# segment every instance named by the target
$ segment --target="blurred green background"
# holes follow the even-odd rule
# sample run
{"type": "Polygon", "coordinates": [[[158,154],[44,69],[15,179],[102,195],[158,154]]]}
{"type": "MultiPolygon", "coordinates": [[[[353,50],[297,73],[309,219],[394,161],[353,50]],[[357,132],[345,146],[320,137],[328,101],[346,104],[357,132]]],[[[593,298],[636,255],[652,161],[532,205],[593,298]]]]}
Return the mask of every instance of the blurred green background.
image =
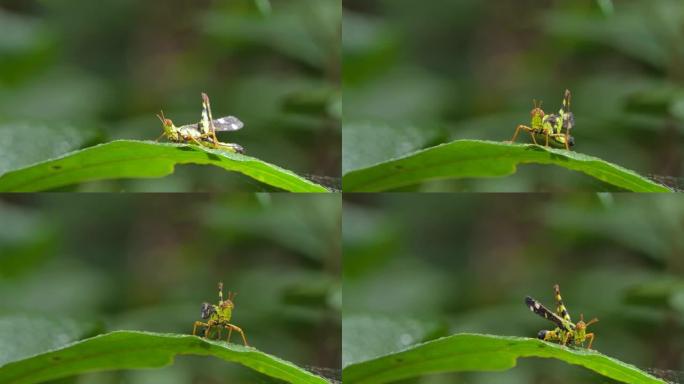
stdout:
{"type": "MultiPolygon", "coordinates": [[[[409,0],[345,0],[343,6],[343,82],[345,111],[343,129],[343,173],[436,144],[458,139],[510,140],[518,123],[529,124],[532,99],[543,100],[546,113],[557,112],[565,88],[572,90],[572,106],[575,116],[576,151],[596,156],[680,187],[684,169],[684,2],[677,0],[568,0],[546,1],[518,0],[484,1],[473,0],[416,2],[409,0]]],[[[421,190],[514,191],[560,190],[595,190],[597,181],[559,167],[528,165],[520,167],[517,175],[507,178],[426,183],[421,190]]],[[[531,142],[528,136],[523,135],[517,140],[522,143],[531,142]]]]}
{"type": "MultiPolygon", "coordinates": [[[[341,323],[340,238],[341,200],[335,196],[298,196],[281,194],[193,195],[164,196],[158,195],[121,196],[115,195],[35,194],[0,197],[0,332],[0,363],[63,345],[68,341],[103,332],[124,329],[191,334],[193,322],[199,319],[202,302],[218,302],[216,283],[223,280],[226,290],[238,292],[232,322],[242,328],[252,346],[305,367],[340,369],[341,323]]],[[[156,370],[126,371],[86,375],[58,382],[83,384],[94,383],[266,383],[272,381],[244,367],[212,358],[179,356],[172,366],[156,370]]],[[[233,342],[242,343],[234,335],[233,342]]]]}
{"type": "MultiPolygon", "coordinates": [[[[587,318],[598,317],[600,322],[588,328],[596,334],[594,349],[644,369],[661,369],[660,374],[680,374],[684,363],[684,325],[681,320],[684,313],[684,198],[677,196],[586,194],[554,196],[531,194],[521,196],[505,195],[445,195],[386,194],[345,196],[343,211],[343,365],[396,351],[414,343],[453,333],[470,332],[535,338],[540,329],[553,329],[553,324],[529,311],[523,300],[528,295],[555,309],[552,286],[559,283],[564,301],[574,321],[583,313],[587,318]]],[[[437,375],[406,383],[546,383],[611,382],[588,370],[550,359],[519,359],[517,367],[505,372],[449,374],[437,375]]]]}
{"type": "MultiPolygon", "coordinates": [[[[178,125],[199,121],[201,109],[201,91],[211,96],[213,116],[235,115],[245,122],[244,130],[221,135],[220,140],[240,143],[251,155],[306,176],[340,177],[341,120],[340,70],[341,0],[310,0],[150,1],[116,0],[92,1],[0,0],[0,129],[1,169],[23,166],[85,146],[115,139],[156,139],[163,129],[156,115],[161,110],[178,125]]],[[[159,180],[100,182],[86,184],[81,190],[173,191],[262,190],[267,188],[243,176],[210,167],[183,166],[172,176],[159,180]]]]}

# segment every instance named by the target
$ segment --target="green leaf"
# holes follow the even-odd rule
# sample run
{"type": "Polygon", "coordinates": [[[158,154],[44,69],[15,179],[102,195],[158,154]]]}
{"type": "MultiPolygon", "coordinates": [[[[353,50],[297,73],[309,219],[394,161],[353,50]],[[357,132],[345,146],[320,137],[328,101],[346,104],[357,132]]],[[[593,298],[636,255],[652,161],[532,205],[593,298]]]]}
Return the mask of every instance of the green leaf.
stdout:
{"type": "Polygon", "coordinates": [[[64,347],[0,366],[0,383],[22,384],[35,383],[74,375],[87,372],[126,369],[155,368],[166,366],[172,363],[176,355],[187,355],[213,356],[240,364],[266,375],[293,383],[326,384],[326,380],[294,365],[294,364],[249,347],[201,338],[196,336],[132,331],[116,331],[80,341],[64,347]]]}
{"type": "Polygon", "coordinates": [[[412,153],[403,157],[346,173],[343,178],[343,190],[350,192],[376,192],[420,183],[428,180],[454,178],[475,178],[507,176],[515,173],[518,165],[527,163],[552,164],[584,173],[609,184],[634,192],[671,192],[668,188],[643,177],[634,172],[595,157],[575,152],[533,145],[512,144],[500,142],[473,140],[458,140],[412,153]]]}
{"type": "Polygon", "coordinates": [[[343,319],[343,346],[342,363],[343,367],[402,350],[409,346],[446,334],[444,325],[437,321],[424,320],[398,316],[366,315],[345,315],[343,319]]]}
{"type": "Polygon", "coordinates": [[[604,376],[626,383],[666,383],[630,365],[592,350],[566,347],[536,339],[475,334],[458,334],[416,345],[405,350],[363,362],[349,365],[343,369],[344,383],[383,383],[422,376],[426,374],[442,372],[479,371],[502,371],[515,367],[519,357],[555,358],[571,364],[583,366],[604,376]]]}
{"type": "Polygon", "coordinates": [[[266,184],[292,192],[328,192],[326,188],[299,176],[292,172],[252,157],[219,150],[181,144],[159,143],[144,141],[120,140],[99,145],[72,152],[60,157],[0,175],[0,191],[13,192],[28,192],[45,190],[95,180],[123,178],[151,178],[162,177],[173,173],[176,164],[207,164],[242,173],[266,184]]]}
{"type": "Polygon", "coordinates": [[[0,317],[0,339],[2,343],[0,347],[0,366],[6,363],[34,355],[43,351],[54,349],[89,335],[96,329],[94,324],[79,322],[70,318],[62,317],[45,317],[33,315],[32,316],[16,314],[0,317]]]}
{"type": "Polygon", "coordinates": [[[352,170],[375,164],[384,160],[398,157],[420,149],[426,146],[428,142],[436,138],[437,134],[437,129],[423,129],[411,124],[393,124],[374,122],[345,122],[343,128],[343,135],[342,150],[343,156],[342,172],[346,173],[352,170]]]}
{"type": "Polygon", "coordinates": [[[0,175],[8,171],[27,166],[48,158],[53,158],[77,149],[94,137],[94,132],[90,132],[71,126],[63,125],[32,123],[5,123],[0,126],[0,165],[0,175]]]}

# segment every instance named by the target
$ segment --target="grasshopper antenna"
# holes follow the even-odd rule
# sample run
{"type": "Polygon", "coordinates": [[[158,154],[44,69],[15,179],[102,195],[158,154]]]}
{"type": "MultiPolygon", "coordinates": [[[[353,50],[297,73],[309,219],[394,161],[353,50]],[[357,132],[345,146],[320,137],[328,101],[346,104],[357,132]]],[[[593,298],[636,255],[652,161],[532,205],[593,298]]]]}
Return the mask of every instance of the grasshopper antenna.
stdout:
{"type": "MultiPolygon", "coordinates": [[[[166,120],[164,116],[163,110],[160,110],[161,115],[159,114],[156,115],[160,120],[165,127],[165,120],[166,120]]],[[[166,132],[162,132],[162,134],[154,141],[158,141],[157,142],[163,137],[164,137],[165,133],[166,132]]]]}

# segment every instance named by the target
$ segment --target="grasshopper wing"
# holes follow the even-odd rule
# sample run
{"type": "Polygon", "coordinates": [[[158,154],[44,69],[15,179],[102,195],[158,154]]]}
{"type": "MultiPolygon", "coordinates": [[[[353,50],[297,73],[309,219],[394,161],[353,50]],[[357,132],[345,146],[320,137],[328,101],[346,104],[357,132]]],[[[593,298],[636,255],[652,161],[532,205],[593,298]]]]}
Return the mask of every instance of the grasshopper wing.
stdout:
{"type": "Polygon", "coordinates": [[[212,121],[216,131],[235,131],[240,129],[244,127],[244,123],[236,117],[232,116],[226,116],[212,121]]]}
{"type": "Polygon", "coordinates": [[[536,314],[546,319],[551,321],[556,324],[560,328],[564,329],[567,331],[571,331],[574,329],[574,325],[568,321],[565,320],[556,314],[552,312],[542,305],[542,304],[528,296],[525,298],[525,302],[529,309],[536,314]]]}

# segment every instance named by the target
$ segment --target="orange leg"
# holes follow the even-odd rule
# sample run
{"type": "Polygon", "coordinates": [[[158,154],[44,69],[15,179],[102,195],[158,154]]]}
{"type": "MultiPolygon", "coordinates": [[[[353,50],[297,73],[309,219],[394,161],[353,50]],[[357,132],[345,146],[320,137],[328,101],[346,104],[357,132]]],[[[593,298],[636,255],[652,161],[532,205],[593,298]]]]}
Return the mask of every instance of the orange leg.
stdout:
{"type": "Polygon", "coordinates": [[[591,349],[594,339],[595,336],[594,333],[587,333],[586,336],[587,339],[590,339],[588,347],[588,349],[591,349]]]}
{"type": "Polygon", "coordinates": [[[570,333],[568,333],[570,332],[566,333],[565,337],[562,341],[562,345],[567,345],[570,337],[570,333]]]}
{"type": "Polygon", "coordinates": [[[246,340],[246,338],[242,329],[232,324],[228,324],[225,326],[228,330],[229,328],[229,335],[227,341],[229,341],[232,333],[232,330],[239,332],[243,340],[244,345],[247,346],[248,346],[248,344],[246,340]]]}
{"type": "Polygon", "coordinates": [[[197,327],[203,327],[201,326],[208,327],[209,325],[209,324],[198,321],[197,320],[194,324],[193,329],[193,335],[196,335],[197,327]]]}
{"type": "Polygon", "coordinates": [[[510,141],[512,144],[516,140],[519,133],[520,129],[527,131],[530,135],[535,145],[537,143],[533,133],[532,134],[533,129],[524,125],[518,125],[514,134],[511,140],[510,141]]]}
{"type": "Polygon", "coordinates": [[[184,136],[183,139],[184,141],[189,142],[191,141],[197,145],[202,146],[201,142],[199,141],[195,138],[191,136],[184,136]]]}
{"type": "Polygon", "coordinates": [[[205,338],[209,338],[210,334],[211,328],[215,326],[216,324],[215,322],[210,320],[206,325],[207,327],[205,331],[204,336],[205,338]]]}
{"type": "Polygon", "coordinates": [[[214,147],[217,148],[219,147],[219,142],[216,135],[215,130],[215,126],[214,128],[213,122],[210,122],[211,132],[213,143],[214,143],[214,147]]]}

